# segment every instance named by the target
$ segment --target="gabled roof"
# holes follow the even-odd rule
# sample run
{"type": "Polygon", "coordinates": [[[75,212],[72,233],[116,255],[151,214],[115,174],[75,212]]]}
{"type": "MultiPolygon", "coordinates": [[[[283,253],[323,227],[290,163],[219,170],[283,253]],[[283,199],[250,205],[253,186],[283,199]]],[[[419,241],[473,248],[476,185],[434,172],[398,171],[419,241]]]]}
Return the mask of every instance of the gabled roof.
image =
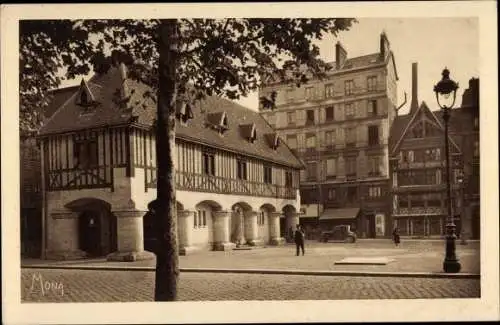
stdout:
{"type": "MultiPolygon", "coordinates": [[[[434,121],[442,132],[444,132],[444,122],[441,114],[437,115],[432,111],[428,107],[424,100],[419,107],[411,114],[404,115],[396,117],[393,122],[391,126],[390,135],[390,156],[394,156],[400,144],[405,137],[408,131],[412,126],[415,122],[416,117],[422,113],[427,115],[429,119],[434,121]]],[[[450,135],[449,134],[449,139],[452,146],[454,146],[456,150],[461,151],[459,146],[457,144],[456,138],[450,135]]],[[[452,131],[451,121],[449,125],[450,129],[450,133],[452,131]]]]}
{"type": "MultiPolygon", "coordinates": [[[[72,87],[59,92],[55,90],[53,103],[60,104],[56,111],[40,130],[40,136],[68,132],[72,132],[84,129],[129,124],[133,122],[146,127],[151,127],[156,119],[156,105],[150,98],[143,99],[143,94],[150,89],[146,85],[127,79],[123,79],[123,67],[112,67],[106,74],[97,74],[86,82],[96,101],[100,103],[91,114],[82,114],[82,107],[78,106],[74,99],[80,93],[81,87],[72,87]]],[[[287,146],[280,146],[274,150],[265,137],[259,137],[252,143],[242,137],[239,125],[251,124],[259,134],[275,133],[275,131],[259,113],[228,100],[213,96],[190,105],[193,118],[186,123],[176,123],[176,138],[212,146],[296,168],[303,168],[303,165],[287,146]],[[210,124],[222,123],[225,117],[228,123],[228,129],[222,134],[213,129],[210,124]]]]}

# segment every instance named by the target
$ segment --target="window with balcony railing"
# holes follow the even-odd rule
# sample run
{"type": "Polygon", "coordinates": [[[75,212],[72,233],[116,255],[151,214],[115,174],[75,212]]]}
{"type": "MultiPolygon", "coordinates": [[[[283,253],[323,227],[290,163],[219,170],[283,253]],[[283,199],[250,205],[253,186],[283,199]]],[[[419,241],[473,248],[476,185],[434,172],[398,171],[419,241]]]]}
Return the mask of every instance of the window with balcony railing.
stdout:
{"type": "Polygon", "coordinates": [[[334,97],[334,84],[332,83],[325,85],[325,96],[326,98],[330,98],[334,97]]]}
{"type": "Polygon", "coordinates": [[[354,92],[354,81],[352,80],[346,80],[345,83],[345,95],[352,95],[354,92]]]}
{"type": "Polygon", "coordinates": [[[381,174],[380,169],[381,157],[376,156],[372,156],[368,158],[368,163],[369,167],[368,174],[370,176],[378,176],[381,174]]]}
{"type": "Polygon", "coordinates": [[[287,122],[288,126],[295,126],[296,122],[296,120],[295,111],[291,111],[293,112],[287,112],[287,122]]]}
{"type": "Polygon", "coordinates": [[[368,77],[367,78],[367,89],[369,92],[376,91],[377,89],[377,76],[370,76],[368,77]]]}
{"type": "Polygon", "coordinates": [[[354,103],[349,103],[345,104],[345,114],[346,118],[350,119],[355,117],[355,108],[354,103]]]}

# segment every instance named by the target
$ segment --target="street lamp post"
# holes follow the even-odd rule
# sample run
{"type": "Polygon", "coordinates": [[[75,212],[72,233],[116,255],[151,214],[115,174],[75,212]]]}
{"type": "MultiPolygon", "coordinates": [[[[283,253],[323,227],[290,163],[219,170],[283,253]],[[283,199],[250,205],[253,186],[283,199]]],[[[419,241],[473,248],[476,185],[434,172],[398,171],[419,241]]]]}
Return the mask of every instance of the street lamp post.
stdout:
{"type": "Polygon", "coordinates": [[[455,102],[456,96],[456,92],[458,88],[458,84],[449,78],[450,71],[446,67],[442,73],[442,79],[434,86],[434,90],[439,107],[443,110],[443,118],[445,126],[445,150],[446,164],[448,217],[446,228],[446,253],[443,265],[444,272],[449,273],[456,273],[460,272],[461,266],[456,255],[456,224],[455,226],[452,210],[451,174],[450,164],[449,143],[449,127],[450,111],[455,102]]]}

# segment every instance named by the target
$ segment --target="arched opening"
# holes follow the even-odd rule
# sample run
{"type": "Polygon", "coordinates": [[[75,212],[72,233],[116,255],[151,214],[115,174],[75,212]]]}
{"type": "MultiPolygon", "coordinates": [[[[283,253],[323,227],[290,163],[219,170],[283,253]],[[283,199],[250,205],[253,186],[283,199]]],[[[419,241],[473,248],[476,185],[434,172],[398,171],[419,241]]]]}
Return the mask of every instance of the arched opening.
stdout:
{"type": "Polygon", "coordinates": [[[280,219],[280,235],[285,238],[288,242],[293,242],[293,235],[298,219],[296,222],[294,216],[296,212],[296,211],[295,207],[291,205],[287,205],[282,208],[283,215],[280,219]]]}
{"type": "MultiPolygon", "coordinates": [[[[156,251],[157,239],[155,223],[155,206],[157,203],[156,199],[148,203],[148,210],[143,217],[143,224],[144,246],[144,250],[155,253],[156,251]]],[[[183,205],[177,201],[176,204],[176,212],[184,209],[183,205]]]]}
{"type": "Polygon", "coordinates": [[[195,205],[195,209],[193,219],[193,223],[191,226],[193,230],[193,234],[192,241],[193,245],[201,247],[205,246],[212,247],[214,240],[214,219],[213,212],[222,210],[222,206],[218,202],[210,200],[204,200],[195,205]]]}
{"type": "Polygon", "coordinates": [[[105,256],[117,250],[117,222],[116,218],[111,212],[111,205],[103,200],[92,198],[82,198],[69,203],[65,207],[79,214],[78,227],[78,235],[79,249],[87,253],[87,256],[94,257],[105,256]]]}
{"type": "Polygon", "coordinates": [[[245,234],[245,213],[252,210],[252,207],[248,203],[244,202],[239,202],[235,204],[231,207],[232,212],[229,225],[230,233],[230,241],[239,245],[243,245],[246,243],[245,234]]]}
{"type": "MultiPolygon", "coordinates": [[[[271,232],[270,217],[271,213],[276,212],[276,208],[273,205],[269,204],[263,204],[259,209],[258,213],[257,222],[258,230],[257,228],[258,236],[258,237],[262,239],[265,243],[269,241],[271,236],[271,232]]],[[[274,224],[273,227],[275,227],[274,224]]]]}

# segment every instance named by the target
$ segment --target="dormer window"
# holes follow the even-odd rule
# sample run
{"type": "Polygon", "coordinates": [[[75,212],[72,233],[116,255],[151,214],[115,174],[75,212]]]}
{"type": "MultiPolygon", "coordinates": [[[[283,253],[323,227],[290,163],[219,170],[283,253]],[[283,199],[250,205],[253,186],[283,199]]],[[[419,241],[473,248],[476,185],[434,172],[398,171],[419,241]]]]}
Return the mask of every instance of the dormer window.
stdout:
{"type": "Polygon", "coordinates": [[[94,97],[87,83],[82,78],[82,81],[80,87],[79,93],[76,98],[76,104],[82,107],[82,113],[84,114],[92,112],[93,108],[97,105],[97,102],[94,97]]]}
{"type": "Polygon", "coordinates": [[[186,104],[188,103],[181,101],[183,102],[178,102],[176,106],[176,117],[181,123],[186,124],[188,120],[193,119],[194,115],[190,104],[186,104]]]}
{"type": "Polygon", "coordinates": [[[206,125],[218,131],[221,135],[226,131],[229,129],[228,123],[228,119],[225,110],[224,112],[220,112],[208,114],[207,117],[206,125]]]}
{"type": "Polygon", "coordinates": [[[251,143],[253,143],[256,139],[257,138],[257,134],[256,127],[254,123],[250,124],[246,124],[240,125],[240,129],[242,137],[246,139],[251,143]]]}
{"type": "Polygon", "coordinates": [[[279,147],[280,143],[280,139],[277,133],[271,133],[265,135],[266,138],[270,147],[274,150],[275,150],[279,147]]]}

